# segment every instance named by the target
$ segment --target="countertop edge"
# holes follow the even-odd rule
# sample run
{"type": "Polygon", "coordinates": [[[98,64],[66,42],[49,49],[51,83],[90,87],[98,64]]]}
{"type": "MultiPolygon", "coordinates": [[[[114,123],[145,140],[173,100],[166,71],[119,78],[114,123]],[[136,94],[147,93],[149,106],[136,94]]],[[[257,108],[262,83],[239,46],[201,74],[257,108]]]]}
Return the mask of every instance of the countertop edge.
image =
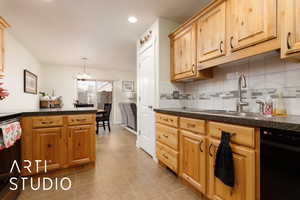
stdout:
{"type": "Polygon", "coordinates": [[[63,115],[82,114],[96,114],[98,110],[94,109],[90,109],[92,110],[49,110],[31,111],[24,111],[8,113],[4,113],[1,115],[0,116],[0,121],[4,121],[12,118],[16,118],[32,116],[36,116],[51,115],[63,115]]]}
{"type": "Polygon", "coordinates": [[[233,117],[227,116],[223,116],[206,113],[198,113],[183,111],[179,111],[163,109],[156,108],[158,109],[154,109],[155,112],[164,114],[177,115],[183,117],[208,120],[213,121],[221,122],[239,125],[249,126],[257,128],[270,128],[284,130],[291,131],[300,132],[300,124],[284,122],[278,122],[263,120],[256,119],[242,118],[233,117]]]}

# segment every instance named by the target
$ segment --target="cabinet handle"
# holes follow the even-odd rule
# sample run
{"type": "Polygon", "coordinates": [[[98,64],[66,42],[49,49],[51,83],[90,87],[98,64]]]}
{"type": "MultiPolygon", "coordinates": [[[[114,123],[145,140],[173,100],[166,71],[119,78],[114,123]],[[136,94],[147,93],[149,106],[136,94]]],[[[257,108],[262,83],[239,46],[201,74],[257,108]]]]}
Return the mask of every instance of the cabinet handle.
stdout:
{"type": "Polygon", "coordinates": [[[195,64],[192,64],[192,73],[195,74],[195,64]]]}
{"type": "Polygon", "coordinates": [[[168,159],[168,155],[167,157],[164,153],[163,156],[164,158],[168,159]]]}
{"type": "Polygon", "coordinates": [[[53,122],[54,121],[50,121],[46,122],[48,121],[43,121],[42,124],[52,124],[53,122]]]}
{"type": "Polygon", "coordinates": [[[168,138],[168,135],[164,135],[166,134],[162,135],[166,138],[168,138]]]}
{"type": "Polygon", "coordinates": [[[188,123],[187,126],[189,128],[195,128],[196,126],[197,125],[193,124],[188,123]]]}
{"type": "Polygon", "coordinates": [[[223,53],[223,51],[222,47],[224,42],[222,40],[220,43],[220,52],[223,53]]]}
{"type": "Polygon", "coordinates": [[[199,145],[200,152],[203,152],[202,145],[204,141],[202,139],[199,145]]]}
{"type": "Polygon", "coordinates": [[[81,121],[86,121],[86,119],[75,119],[80,122],[81,121]]]}
{"type": "Polygon", "coordinates": [[[290,39],[291,37],[291,32],[289,32],[287,36],[287,48],[290,49],[291,49],[290,39]]]}
{"type": "Polygon", "coordinates": [[[210,144],[209,149],[209,154],[212,158],[213,156],[212,152],[211,154],[211,149],[213,145],[214,144],[210,144]]]}
{"type": "Polygon", "coordinates": [[[232,35],[230,38],[230,46],[232,50],[234,48],[233,43],[233,41],[234,37],[232,35]]]}

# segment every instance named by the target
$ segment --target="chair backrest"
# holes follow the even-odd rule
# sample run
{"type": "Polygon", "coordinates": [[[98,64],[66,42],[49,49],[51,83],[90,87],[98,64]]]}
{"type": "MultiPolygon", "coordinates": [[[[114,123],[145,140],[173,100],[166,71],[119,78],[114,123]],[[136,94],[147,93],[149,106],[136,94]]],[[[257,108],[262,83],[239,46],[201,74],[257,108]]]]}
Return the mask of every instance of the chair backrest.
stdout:
{"type": "Polygon", "coordinates": [[[103,115],[106,117],[110,117],[110,115],[112,108],[112,104],[111,103],[107,103],[105,104],[104,105],[104,109],[105,113],[103,115]]]}

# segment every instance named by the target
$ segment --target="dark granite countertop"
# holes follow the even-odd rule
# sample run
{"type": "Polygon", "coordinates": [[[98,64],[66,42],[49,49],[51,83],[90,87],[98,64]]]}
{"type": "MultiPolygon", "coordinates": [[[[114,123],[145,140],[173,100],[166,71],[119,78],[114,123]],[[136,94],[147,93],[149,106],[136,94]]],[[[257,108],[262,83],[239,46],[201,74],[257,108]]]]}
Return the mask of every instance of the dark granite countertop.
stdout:
{"type": "Polygon", "coordinates": [[[4,112],[0,113],[0,119],[1,121],[17,117],[28,116],[50,115],[55,115],[74,114],[79,114],[92,113],[96,113],[98,109],[94,108],[54,108],[52,109],[41,109],[23,110],[19,110],[4,112]]]}
{"type": "Polygon", "coordinates": [[[157,111],[155,112],[180,116],[184,117],[188,117],[192,118],[209,120],[227,123],[242,125],[251,126],[261,128],[271,128],[285,130],[300,132],[300,116],[296,115],[280,116],[271,116],[273,117],[260,116],[259,114],[255,114],[248,116],[243,116],[231,114],[220,113],[212,111],[199,110],[191,108],[158,108],[153,110],[157,111]]]}

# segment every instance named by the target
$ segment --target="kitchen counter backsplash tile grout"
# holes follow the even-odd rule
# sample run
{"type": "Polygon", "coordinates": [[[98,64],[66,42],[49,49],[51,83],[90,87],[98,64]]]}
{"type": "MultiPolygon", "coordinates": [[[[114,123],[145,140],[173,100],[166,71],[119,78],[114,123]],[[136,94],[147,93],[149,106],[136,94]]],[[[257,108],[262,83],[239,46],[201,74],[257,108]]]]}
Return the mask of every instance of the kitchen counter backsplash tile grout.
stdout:
{"type": "Polygon", "coordinates": [[[253,112],[258,112],[258,106],[255,101],[258,99],[265,99],[269,94],[274,100],[279,92],[283,92],[283,97],[289,114],[300,115],[300,64],[282,60],[277,52],[272,52],[270,53],[256,56],[233,63],[223,65],[215,68],[214,71],[214,78],[209,80],[185,83],[173,85],[172,83],[162,82],[160,86],[160,100],[164,106],[160,107],[191,107],[201,109],[220,109],[235,110],[237,98],[238,77],[237,73],[244,73],[246,76],[248,86],[246,90],[243,90],[243,96],[246,97],[250,104],[249,103],[248,111],[253,112]],[[174,91],[179,92],[179,97],[173,95],[174,91]]]}

